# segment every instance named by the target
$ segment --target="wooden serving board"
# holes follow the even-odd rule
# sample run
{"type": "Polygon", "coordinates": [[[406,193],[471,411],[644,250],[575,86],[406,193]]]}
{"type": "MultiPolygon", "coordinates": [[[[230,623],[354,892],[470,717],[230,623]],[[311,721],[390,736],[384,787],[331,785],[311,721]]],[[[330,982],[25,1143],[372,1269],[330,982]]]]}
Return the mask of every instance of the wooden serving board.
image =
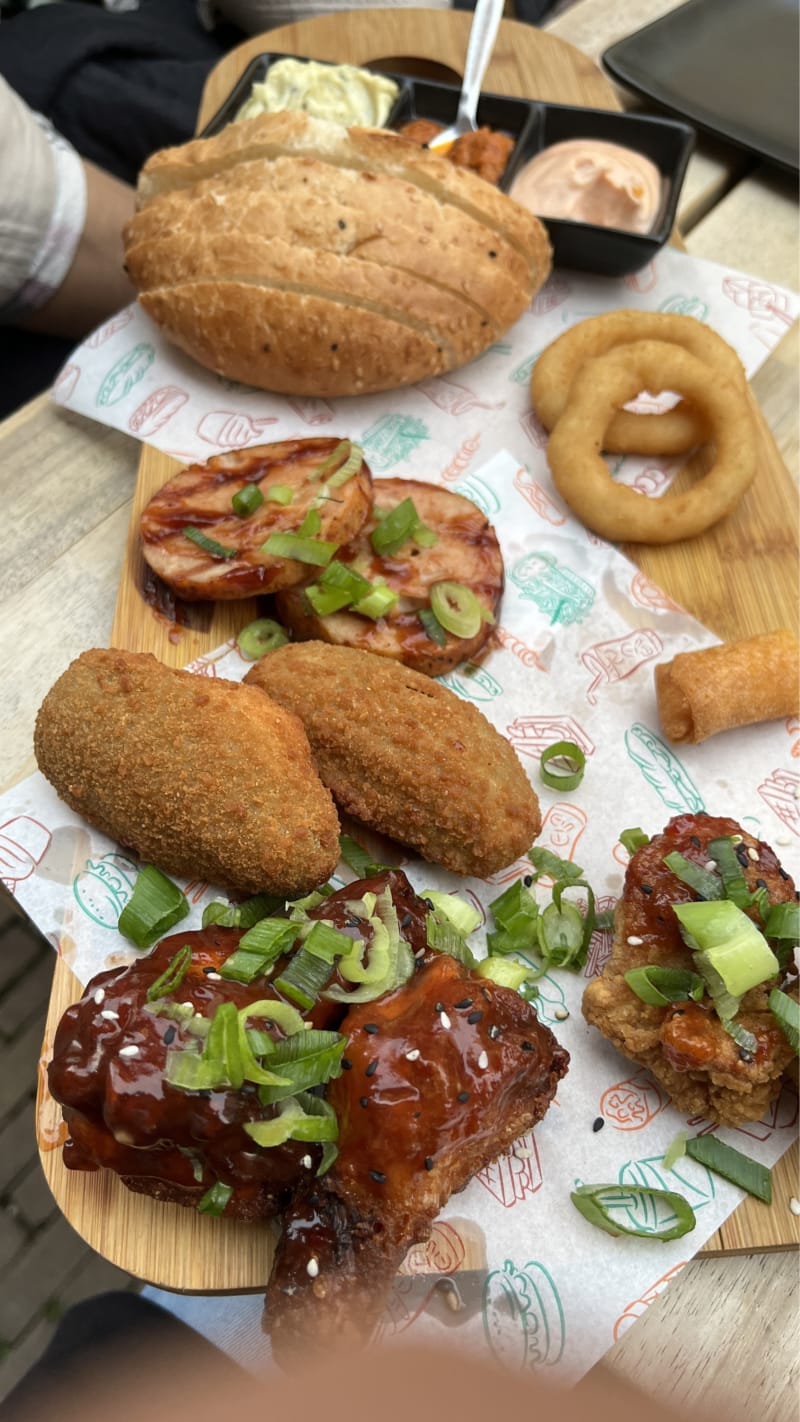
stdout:
{"type": "MultiPolygon", "coordinates": [[[[38,1131],[41,1160],[52,1192],[66,1217],[93,1248],[123,1269],[154,1284],[177,1291],[225,1293],[263,1290],[270,1270],[273,1233],[207,1217],[130,1193],[111,1173],[72,1174],[63,1167],[60,1146],[66,1132],[41,1070],[38,1099],[38,1131]]],[[[783,625],[797,625],[798,520],[795,489],[755,399],[751,400],[759,434],[760,466],[757,483],[733,515],[699,539],[663,548],[630,547],[626,551],[668,594],[723,638],[736,638],[783,625]]],[[[456,11],[405,10],[346,13],[287,26],[248,41],[223,58],[207,80],[197,126],[202,127],[217,109],[253,56],[268,51],[374,66],[460,82],[471,16],[456,11]]],[[[143,596],[145,572],[138,539],[139,514],[146,503],[179,466],[163,454],[143,445],[111,642],[115,647],[152,652],[168,665],[181,666],[230,638],[255,615],[255,602],[222,604],[173,616],[143,596]]],[[[558,38],[513,21],[503,20],[485,83],[487,91],[594,107],[619,108],[614,92],[592,60],[558,38]]],[[[748,1199],[707,1243],[704,1253],[784,1249],[800,1245],[800,1220],[789,1211],[789,1200],[797,1190],[798,1157],[796,1144],[774,1169],[775,1200],[771,1209],[748,1199]]],[[[77,981],[60,958],[56,966],[41,1066],[49,1059],[54,1030],[65,1008],[81,994],[77,981]]]]}

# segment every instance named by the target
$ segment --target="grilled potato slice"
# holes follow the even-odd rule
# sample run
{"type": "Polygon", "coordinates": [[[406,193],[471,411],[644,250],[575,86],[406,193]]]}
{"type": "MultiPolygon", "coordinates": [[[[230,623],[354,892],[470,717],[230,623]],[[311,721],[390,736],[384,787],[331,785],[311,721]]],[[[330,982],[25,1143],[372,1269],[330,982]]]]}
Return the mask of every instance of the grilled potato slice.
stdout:
{"type": "Polygon", "coordinates": [[[496,534],[483,513],[470,500],[447,489],[414,480],[386,479],[373,481],[374,510],[357,535],[336,557],[371,581],[381,578],[400,599],[388,613],[375,621],[349,610],[319,616],[301,586],[283,590],[276,599],[277,615],[297,641],[319,640],[387,656],[431,677],[446,673],[459,663],[474,657],[488,640],[504,586],[503,560],[496,534]],[[442,646],[427,633],[418,612],[430,608],[432,587],[442,582],[454,582],[471,589],[488,615],[475,636],[466,639],[445,631],[442,646]],[[397,552],[379,557],[372,548],[371,537],[380,517],[408,498],[412,499],[421,522],[437,536],[433,546],[420,546],[410,536],[397,552]]]}
{"type": "Polygon", "coordinates": [[[185,600],[239,599],[273,592],[309,578],[309,564],[291,558],[271,556],[261,549],[272,533],[297,533],[310,510],[316,506],[321,525],[313,537],[339,546],[357,534],[371,507],[371,474],[363,458],[354,475],[324,498],[327,478],[334,477],[356,445],[331,437],[290,440],[223,453],[181,470],[156,493],[144,510],[140,524],[144,556],[151,568],[185,600]],[[265,500],[251,515],[241,516],[234,511],[231,499],[246,486],[256,484],[265,500]],[[184,532],[189,526],[220,547],[218,553],[198,545],[184,532]],[[290,502],[275,502],[269,495],[274,490],[291,490],[290,502]],[[334,461],[326,463],[339,445],[342,449],[334,461]]]}

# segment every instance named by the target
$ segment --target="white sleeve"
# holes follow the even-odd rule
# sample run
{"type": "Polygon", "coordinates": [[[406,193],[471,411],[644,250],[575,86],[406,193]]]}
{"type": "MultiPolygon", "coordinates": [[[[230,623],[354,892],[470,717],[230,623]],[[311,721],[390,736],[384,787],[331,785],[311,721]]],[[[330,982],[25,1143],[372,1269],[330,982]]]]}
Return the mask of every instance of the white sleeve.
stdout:
{"type": "Polygon", "coordinates": [[[34,113],[0,76],[0,173],[3,179],[0,200],[0,322],[12,322],[42,306],[61,285],[72,264],[84,228],[86,213],[86,179],[80,157],[41,115],[34,113]]]}

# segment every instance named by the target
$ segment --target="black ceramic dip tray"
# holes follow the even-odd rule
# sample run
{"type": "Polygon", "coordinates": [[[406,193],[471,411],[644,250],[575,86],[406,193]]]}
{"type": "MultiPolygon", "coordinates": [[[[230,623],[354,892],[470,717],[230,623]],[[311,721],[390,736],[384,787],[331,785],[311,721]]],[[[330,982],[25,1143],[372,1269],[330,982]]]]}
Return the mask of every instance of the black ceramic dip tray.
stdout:
{"type": "MultiPolygon", "coordinates": [[[[519,171],[541,150],[568,139],[589,138],[610,142],[638,151],[655,163],[662,177],[662,201],[651,232],[644,234],[569,220],[542,217],[553,245],[555,265],[611,276],[622,276],[640,269],[666,244],[673,230],[679,195],[695,140],[694,129],[679,120],[606,110],[552,104],[483,92],[478,105],[477,124],[504,132],[514,138],[514,147],[498,188],[507,192],[519,171]]],[[[457,86],[381,71],[398,84],[398,95],[385,126],[396,129],[417,118],[431,119],[448,127],[456,118],[460,90],[457,86]]],[[[288,56],[268,53],[255,57],[200,136],[213,136],[235,118],[255,83],[262,82],[272,64],[288,56]]]]}

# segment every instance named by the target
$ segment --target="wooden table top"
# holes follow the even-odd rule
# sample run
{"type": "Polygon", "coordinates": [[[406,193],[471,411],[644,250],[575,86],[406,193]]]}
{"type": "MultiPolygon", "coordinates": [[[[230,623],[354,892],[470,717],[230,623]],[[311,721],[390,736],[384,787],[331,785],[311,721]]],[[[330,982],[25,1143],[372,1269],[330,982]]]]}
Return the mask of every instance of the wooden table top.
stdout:
{"type": "MultiPolygon", "coordinates": [[[[86,647],[108,645],[139,454],[137,441],[56,408],[42,395],[0,425],[0,476],[4,492],[5,555],[0,573],[0,657],[15,672],[0,683],[0,787],[6,787],[32,770],[31,735],[36,708],[57,674],[86,647]]],[[[798,1353],[795,1327],[800,1297],[796,1256],[786,1253],[695,1260],[609,1353],[606,1363],[645,1390],[687,1405],[712,1400],[717,1409],[782,1422],[796,1415],[798,1353]]],[[[790,181],[719,145],[702,143],[693,162],[678,218],[688,250],[790,286],[796,284],[797,206],[790,181]]],[[[798,464],[797,374],[798,338],[796,325],[752,381],[752,387],[781,456],[796,479],[798,464]]],[[[596,57],[608,44],[673,7],[673,0],[582,0],[545,29],[596,57]]]]}

